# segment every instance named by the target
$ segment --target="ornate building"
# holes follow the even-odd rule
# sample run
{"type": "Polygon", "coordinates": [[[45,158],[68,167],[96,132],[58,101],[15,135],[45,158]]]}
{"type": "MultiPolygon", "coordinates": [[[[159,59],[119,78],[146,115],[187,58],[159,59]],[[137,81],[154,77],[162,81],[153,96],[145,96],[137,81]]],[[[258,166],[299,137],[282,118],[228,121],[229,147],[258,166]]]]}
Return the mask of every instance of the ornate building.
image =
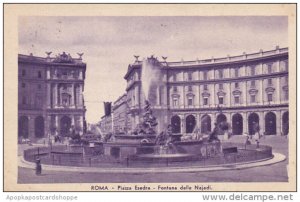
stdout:
{"type": "Polygon", "coordinates": [[[113,132],[116,133],[126,133],[127,131],[127,117],[128,109],[126,100],[127,96],[128,95],[124,94],[118,98],[113,104],[112,111],[113,109],[113,132]]]}
{"type": "MultiPolygon", "coordinates": [[[[280,48],[277,46],[275,50],[266,51],[260,50],[260,52],[249,54],[244,53],[238,56],[229,56],[222,58],[214,58],[202,60],[173,62],[161,61],[160,70],[162,82],[153,89],[155,93],[155,102],[152,107],[159,122],[159,130],[161,130],[170,122],[173,127],[173,132],[177,133],[190,134],[197,128],[206,133],[212,130],[214,124],[222,121],[226,121],[230,123],[233,135],[240,135],[246,133],[253,134],[253,129],[255,124],[259,124],[261,131],[268,135],[273,135],[288,134],[288,124],[289,120],[288,109],[289,104],[288,99],[288,48],[280,48]]],[[[129,107],[128,121],[133,129],[140,122],[144,101],[144,95],[141,88],[141,70],[143,62],[137,59],[133,64],[129,65],[128,70],[124,78],[127,80],[127,103],[129,107]]]]}
{"type": "Polygon", "coordinates": [[[55,57],[50,57],[50,51],[45,58],[31,55],[18,55],[18,68],[19,72],[18,79],[18,115],[19,119],[18,136],[35,141],[41,138],[56,134],[63,136],[69,135],[71,126],[81,134],[85,129],[85,109],[83,97],[86,64],[82,62],[81,53],[78,58],[74,59],[69,54],[63,53],[55,57]]]}

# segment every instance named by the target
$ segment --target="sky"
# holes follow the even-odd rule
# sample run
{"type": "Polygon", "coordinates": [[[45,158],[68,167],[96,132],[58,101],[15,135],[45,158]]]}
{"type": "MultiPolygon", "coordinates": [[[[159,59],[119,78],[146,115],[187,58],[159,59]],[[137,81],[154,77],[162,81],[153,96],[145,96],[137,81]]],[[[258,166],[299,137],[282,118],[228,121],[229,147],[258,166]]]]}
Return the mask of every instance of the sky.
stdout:
{"type": "Polygon", "coordinates": [[[70,53],[73,58],[78,58],[77,53],[84,53],[83,61],[87,63],[84,97],[87,110],[86,117],[89,124],[99,122],[104,113],[103,102],[108,101],[114,102],[118,97],[125,93],[126,83],[124,78],[129,64],[133,63],[135,59],[132,55],[139,55],[141,59],[151,55],[158,57],[167,56],[169,62],[174,61],[204,59],[222,57],[240,55],[244,52],[249,53],[257,52],[261,49],[266,50],[272,50],[278,45],[282,47],[288,47],[288,18],[283,16],[252,16],[244,17],[240,16],[230,17],[203,17],[199,16],[191,17],[105,17],[101,16],[89,17],[54,17],[24,16],[19,18],[19,54],[32,54],[36,56],[46,57],[45,51],[52,51],[52,57],[63,52],[70,53]]]}

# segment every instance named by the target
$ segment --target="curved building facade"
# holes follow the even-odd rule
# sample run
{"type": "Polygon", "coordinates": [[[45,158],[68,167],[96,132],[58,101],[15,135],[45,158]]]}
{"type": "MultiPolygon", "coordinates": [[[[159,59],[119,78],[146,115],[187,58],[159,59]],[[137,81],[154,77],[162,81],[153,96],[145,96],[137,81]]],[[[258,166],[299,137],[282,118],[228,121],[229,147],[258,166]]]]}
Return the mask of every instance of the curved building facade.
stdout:
{"type": "MultiPolygon", "coordinates": [[[[203,60],[173,62],[161,61],[160,73],[162,74],[162,81],[159,85],[155,87],[156,101],[152,106],[158,118],[160,131],[168,124],[171,123],[175,133],[190,134],[197,128],[203,133],[207,133],[213,129],[215,123],[226,121],[231,124],[231,131],[233,135],[253,134],[253,128],[258,124],[261,132],[267,135],[275,135],[288,134],[288,108],[289,104],[288,99],[288,48],[277,48],[269,51],[260,51],[256,53],[248,54],[244,53],[238,56],[229,56],[222,58],[214,58],[203,60]]],[[[140,122],[144,101],[144,96],[141,87],[141,77],[142,61],[136,60],[133,64],[129,65],[128,70],[124,78],[127,80],[127,101],[129,108],[128,120],[133,128],[140,122]]]]}
{"type": "Polygon", "coordinates": [[[53,135],[68,136],[72,127],[80,133],[84,131],[85,113],[85,109],[83,97],[85,73],[86,69],[86,64],[82,62],[81,56],[78,58],[72,58],[69,54],[63,53],[55,57],[50,57],[50,52],[47,57],[38,57],[31,55],[18,55],[18,69],[19,73],[18,78],[18,137],[32,140],[33,141],[53,135]]]}

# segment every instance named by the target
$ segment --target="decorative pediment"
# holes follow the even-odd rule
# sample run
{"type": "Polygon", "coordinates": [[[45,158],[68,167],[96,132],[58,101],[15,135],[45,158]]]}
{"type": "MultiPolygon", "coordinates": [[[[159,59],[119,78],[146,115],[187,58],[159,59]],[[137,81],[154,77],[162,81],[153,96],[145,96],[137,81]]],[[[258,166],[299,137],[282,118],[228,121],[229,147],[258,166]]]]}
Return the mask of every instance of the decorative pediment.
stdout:
{"type": "Polygon", "coordinates": [[[253,88],[254,89],[250,89],[249,92],[250,95],[254,95],[258,93],[258,90],[253,88]]]}
{"type": "Polygon", "coordinates": [[[175,93],[171,95],[173,99],[174,98],[179,98],[181,96],[179,94],[175,93]]]}
{"type": "Polygon", "coordinates": [[[191,92],[190,92],[185,95],[188,97],[194,97],[195,95],[191,92]]]}
{"type": "Polygon", "coordinates": [[[288,91],[288,85],[286,85],[282,87],[282,90],[287,91],[288,91]]]}
{"type": "Polygon", "coordinates": [[[202,97],[206,98],[210,97],[210,93],[208,92],[203,92],[202,95],[202,97]]]}
{"type": "Polygon", "coordinates": [[[66,54],[64,51],[62,54],[60,54],[57,56],[56,57],[54,60],[54,62],[63,63],[73,63],[74,61],[71,56],[70,54],[66,54]]]}
{"type": "Polygon", "coordinates": [[[227,94],[223,91],[219,91],[218,93],[217,91],[217,96],[219,97],[223,97],[227,94]]]}
{"type": "Polygon", "coordinates": [[[264,90],[268,93],[273,93],[275,90],[276,89],[272,87],[268,87],[264,90]]]}
{"type": "Polygon", "coordinates": [[[235,96],[237,96],[241,95],[242,92],[239,90],[235,90],[231,93],[235,96]]]}

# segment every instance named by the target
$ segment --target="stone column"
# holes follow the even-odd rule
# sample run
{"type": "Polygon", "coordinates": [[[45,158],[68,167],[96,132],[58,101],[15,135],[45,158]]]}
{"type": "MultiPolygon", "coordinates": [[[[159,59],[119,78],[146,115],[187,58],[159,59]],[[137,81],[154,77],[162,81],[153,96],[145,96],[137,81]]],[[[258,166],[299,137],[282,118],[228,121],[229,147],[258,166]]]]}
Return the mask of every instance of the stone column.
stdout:
{"type": "Polygon", "coordinates": [[[201,132],[201,125],[202,127],[201,118],[204,114],[200,114],[199,112],[198,117],[198,127],[200,130],[201,132]]]}
{"type": "Polygon", "coordinates": [[[55,135],[57,135],[59,131],[59,119],[58,115],[55,115],[55,124],[56,130],[55,135]]]}
{"type": "Polygon", "coordinates": [[[81,70],[79,70],[79,79],[83,79],[83,75],[81,70]]]}
{"type": "Polygon", "coordinates": [[[71,87],[71,96],[70,105],[73,106],[74,106],[75,101],[75,97],[74,94],[75,96],[74,91],[74,85],[72,82],[71,87]]]}
{"type": "Polygon", "coordinates": [[[199,130],[200,129],[201,123],[201,116],[199,112],[197,115],[196,113],[196,126],[199,130]]]}
{"type": "Polygon", "coordinates": [[[83,84],[81,84],[80,83],[79,88],[78,92],[79,90],[77,97],[78,95],[78,104],[81,108],[83,104],[83,99],[82,92],[83,88],[82,87],[83,84]]]}
{"type": "MultiPolygon", "coordinates": [[[[164,90],[164,106],[167,107],[168,103],[168,97],[169,93],[168,95],[168,89],[166,84],[165,83],[164,90]]],[[[177,101],[179,102],[179,100],[177,101]]],[[[179,103],[177,104],[179,105],[179,103]]]]}
{"type": "Polygon", "coordinates": [[[183,85],[183,93],[182,97],[183,101],[183,108],[187,107],[186,106],[186,100],[185,89],[185,85],[183,85]]]}
{"type": "Polygon", "coordinates": [[[215,107],[215,100],[216,96],[215,89],[215,85],[213,82],[212,86],[211,97],[211,103],[212,107],[215,107]]]}
{"type": "Polygon", "coordinates": [[[156,105],[159,106],[160,106],[161,102],[160,104],[160,95],[161,97],[160,92],[160,86],[157,86],[156,90],[157,94],[156,98],[157,100],[156,101],[156,105]]]}
{"type": "Polygon", "coordinates": [[[46,122],[46,124],[45,124],[47,128],[46,129],[45,137],[49,137],[51,134],[51,115],[47,115],[45,118],[46,122]]]}
{"type": "Polygon", "coordinates": [[[259,120],[260,132],[263,133],[265,132],[265,113],[263,112],[258,112],[259,118],[259,120]]]}
{"type": "Polygon", "coordinates": [[[281,115],[281,110],[280,112],[279,110],[275,112],[276,116],[276,132],[278,136],[280,136],[282,132],[282,128],[281,115]]]}
{"type": "Polygon", "coordinates": [[[260,86],[261,100],[261,104],[264,104],[264,87],[263,82],[264,84],[263,80],[264,79],[260,80],[260,86]]]}
{"type": "MultiPolygon", "coordinates": [[[[227,106],[229,106],[229,108],[232,104],[232,98],[231,100],[232,96],[231,83],[228,83],[229,87],[229,91],[227,91],[228,102],[227,106]]],[[[226,87],[225,88],[226,90],[226,87]]]]}
{"type": "Polygon", "coordinates": [[[227,117],[227,121],[231,126],[232,124],[232,117],[233,113],[229,112],[227,113],[225,113],[226,119],[227,117]]]}
{"type": "Polygon", "coordinates": [[[35,138],[35,128],[34,126],[35,116],[30,115],[29,117],[28,115],[28,137],[30,140],[34,140],[35,138]]]}
{"type": "Polygon", "coordinates": [[[185,120],[184,115],[179,115],[181,119],[181,134],[184,134],[185,132],[185,120]]]}
{"type": "Polygon", "coordinates": [[[82,129],[81,133],[79,134],[82,135],[83,133],[83,128],[84,130],[83,125],[83,116],[79,116],[79,122],[80,126],[82,129]]]}
{"type": "Polygon", "coordinates": [[[50,69],[47,69],[47,77],[45,78],[50,79],[51,78],[50,71],[50,69]]]}
{"type": "Polygon", "coordinates": [[[47,91],[46,89],[47,96],[46,94],[47,100],[47,108],[51,108],[51,85],[52,84],[48,83],[46,85],[47,91]]]}
{"type": "Polygon", "coordinates": [[[248,134],[249,133],[248,128],[248,116],[247,112],[243,112],[242,114],[241,112],[243,119],[243,134],[247,133],[248,134]]]}
{"type": "Polygon", "coordinates": [[[247,96],[248,98],[247,85],[247,81],[245,81],[244,84],[244,106],[247,106],[248,105],[248,101],[247,96]]]}
{"type": "Polygon", "coordinates": [[[198,85],[198,108],[200,108],[202,104],[201,97],[202,99],[201,90],[201,85],[198,85]]]}
{"type": "Polygon", "coordinates": [[[53,99],[54,109],[58,104],[58,87],[56,83],[54,85],[53,92],[54,90],[53,95],[53,97],[54,101],[53,99]]]}
{"type": "Polygon", "coordinates": [[[137,85],[135,88],[135,95],[136,99],[134,100],[136,100],[136,104],[134,105],[139,105],[140,104],[140,100],[139,87],[141,85],[137,85]]]}
{"type": "Polygon", "coordinates": [[[279,104],[281,103],[281,85],[280,81],[281,77],[277,77],[276,80],[276,87],[275,91],[277,96],[276,103],[279,104]]]}
{"type": "Polygon", "coordinates": [[[212,131],[214,127],[214,123],[216,122],[216,114],[213,112],[211,115],[211,127],[212,131]]]}

